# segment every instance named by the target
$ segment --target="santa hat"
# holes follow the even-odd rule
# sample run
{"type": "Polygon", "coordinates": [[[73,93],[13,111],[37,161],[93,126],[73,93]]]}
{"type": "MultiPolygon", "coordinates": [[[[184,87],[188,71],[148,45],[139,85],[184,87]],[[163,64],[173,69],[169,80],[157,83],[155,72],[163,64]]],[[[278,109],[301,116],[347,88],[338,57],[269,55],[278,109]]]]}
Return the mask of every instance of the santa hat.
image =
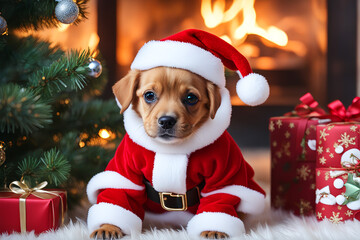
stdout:
{"type": "Polygon", "coordinates": [[[269,95],[269,86],[265,78],[259,74],[253,73],[251,68],[246,58],[241,54],[232,46],[220,38],[214,35],[204,31],[194,29],[190,29],[178,33],[158,41],[151,41],[147,43],[140,49],[131,66],[131,69],[146,70],[161,66],[178,68],[188,70],[199,75],[212,82],[221,88],[224,88],[226,82],[224,72],[224,65],[228,68],[237,72],[240,77],[236,87],[237,94],[244,103],[253,106],[261,104],[266,101],[269,95]]]}

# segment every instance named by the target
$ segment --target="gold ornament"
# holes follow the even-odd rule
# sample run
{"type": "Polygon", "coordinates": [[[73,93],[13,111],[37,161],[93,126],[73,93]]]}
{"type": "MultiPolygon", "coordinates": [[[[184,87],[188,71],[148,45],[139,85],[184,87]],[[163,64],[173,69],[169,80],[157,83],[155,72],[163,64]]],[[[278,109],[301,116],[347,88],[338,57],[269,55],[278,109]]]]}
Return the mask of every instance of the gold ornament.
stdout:
{"type": "Polygon", "coordinates": [[[6,159],[5,148],[5,143],[1,141],[0,142],[0,165],[1,167],[4,163],[6,159]]]}

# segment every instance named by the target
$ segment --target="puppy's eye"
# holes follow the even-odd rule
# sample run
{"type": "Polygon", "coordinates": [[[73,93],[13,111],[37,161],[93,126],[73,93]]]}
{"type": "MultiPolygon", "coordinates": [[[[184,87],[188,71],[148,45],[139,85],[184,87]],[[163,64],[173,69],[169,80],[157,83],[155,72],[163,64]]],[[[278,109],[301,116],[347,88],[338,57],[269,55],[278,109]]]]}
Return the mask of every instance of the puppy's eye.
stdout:
{"type": "Polygon", "coordinates": [[[192,106],[196,104],[199,100],[197,96],[191,93],[189,93],[186,97],[184,101],[185,103],[186,104],[192,106]]]}
{"type": "Polygon", "coordinates": [[[149,91],[145,93],[144,96],[145,102],[150,103],[154,103],[157,99],[157,97],[155,93],[151,91],[149,91]]]}

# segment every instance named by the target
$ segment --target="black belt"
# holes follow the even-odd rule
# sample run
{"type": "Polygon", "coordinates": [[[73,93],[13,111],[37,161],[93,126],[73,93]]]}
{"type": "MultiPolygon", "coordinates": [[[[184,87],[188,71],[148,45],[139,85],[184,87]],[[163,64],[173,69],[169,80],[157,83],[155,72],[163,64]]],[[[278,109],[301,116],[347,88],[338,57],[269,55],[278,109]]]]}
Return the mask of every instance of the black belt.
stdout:
{"type": "Polygon", "coordinates": [[[205,184],[204,180],[202,183],[186,192],[185,194],[177,194],[169,192],[159,192],[155,190],[149,181],[145,179],[144,181],[146,189],[147,197],[151,200],[155,202],[161,204],[162,208],[168,211],[185,211],[189,207],[196,205],[200,202],[200,197],[201,199],[200,193],[205,184]]]}

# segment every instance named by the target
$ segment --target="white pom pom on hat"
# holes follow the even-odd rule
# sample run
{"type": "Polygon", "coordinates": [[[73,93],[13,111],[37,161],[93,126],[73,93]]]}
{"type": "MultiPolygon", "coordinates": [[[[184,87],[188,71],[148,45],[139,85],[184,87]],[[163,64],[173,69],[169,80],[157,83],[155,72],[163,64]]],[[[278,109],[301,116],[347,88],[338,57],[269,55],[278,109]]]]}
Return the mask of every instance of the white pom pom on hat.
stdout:
{"type": "Polygon", "coordinates": [[[232,46],[220,38],[214,35],[204,31],[195,29],[188,29],[158,41],[151,41],[147,43],[140,49],[131,66],[131,69],[146,70],[161,66],[178,68],[188,70],[199,75],[212,82],[221,88],[225,87],[224,65],[228,68],[237,72],[240,78],[236,87],[236,91],[239,97],[245,104],[253,106],[259,105],[266,101],[269,95],[269,84],[263,76],[253,73],[247,59],[232,46]]]}
{"type": "Polygon", "coordinates": [[[246,77],[242,78],[237,82],[236,87],[236,91],[238,95],[243,102],[248,105],[253,106],[259,105],[266,101],[269,95],[269,87],[268,83],[264,77],[258,74],[254,73],[249,73],[246,77]]]}

